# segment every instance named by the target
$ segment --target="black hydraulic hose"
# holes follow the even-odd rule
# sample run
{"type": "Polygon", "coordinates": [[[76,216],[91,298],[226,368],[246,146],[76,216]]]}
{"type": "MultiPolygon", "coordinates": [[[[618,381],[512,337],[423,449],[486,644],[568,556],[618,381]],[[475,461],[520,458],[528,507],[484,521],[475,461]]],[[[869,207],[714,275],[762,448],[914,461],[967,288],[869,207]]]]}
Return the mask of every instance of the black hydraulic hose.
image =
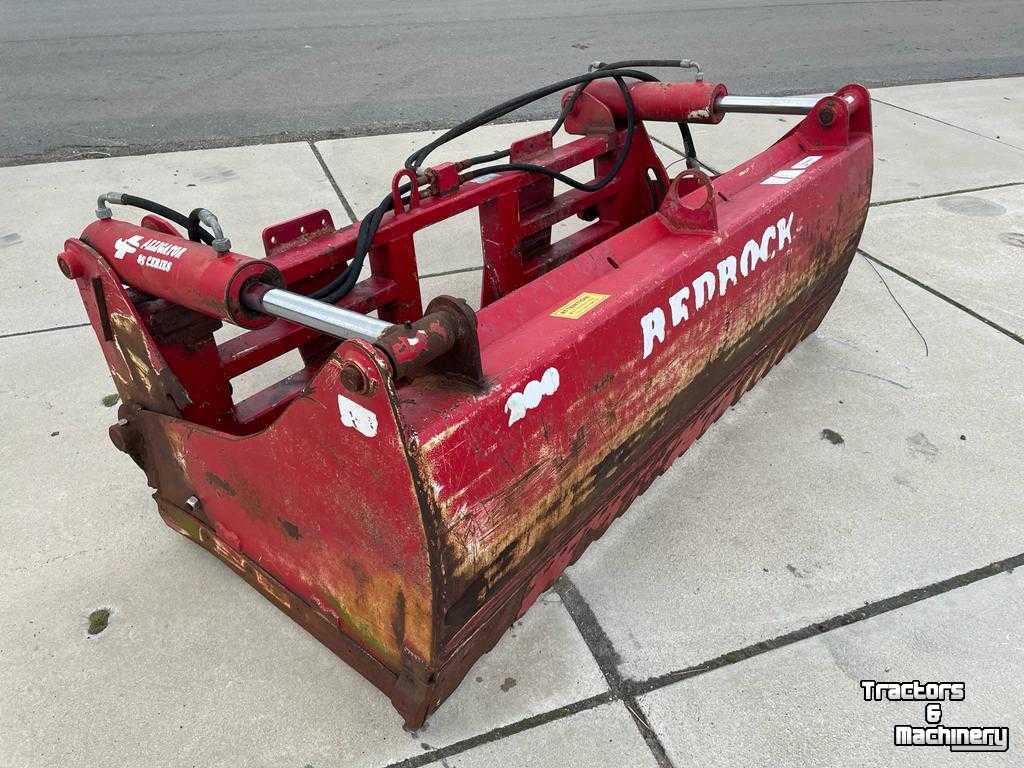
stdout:
{"type": "MultiPolygon", "coordinates": [[[[342,273],[328,284],[309,294],[313,298],[330,303],[335,303],[349,293],[357,281],[377,230],[385,214],[393,208],[393,198],[389,193],[377,207],[360,222],[353,259],[342,273]]],[[[411,191],[411,183],[406,183],[399,187],[400,197],[411,191]]]]}
{"type": "Polygon", "coordinates": [[[689,124],[685,122],[678,123],[684,147],[684,151],[687,167],[692,169],[702,165],[697,158],[695,146],[690,129],[689,124]]]}
{"type": "Polygon", "coordinates": [[[601,179],[588,183],[579,182],[566,175],[543,166],[529,163],[512,163],[475,169],[464,174],[463,178],[470,179],[497,172],[512,171],[532,172],[551,177],[576,189],[586,191],[597,191],[612,181],[620,171],[628,156],[635,128],[635,105],[622,78],[617,76],[614,78],[623,96],[626,108],[627,125],[625,139],[612,167],[601,179]]]}
{"type": "MultiPolygon", "coordinates": [[[[495,173],[517,171],[534,173],[558,180],[573,188],[586,191],[596,191],[611,182],[623,167],[632,144],[636,124],[635,105],[623,79],[628,78],[648,82],[658,82],[658,78],[632,67],[687,67],[693,64],[677,60],[631,60],[602,65],[599,69],[539,88],[508,100],[461,123],[410,155],[404,166],[416,175],[430,153],[439,147],[463,135],[540,99],[570,87],[577,86],[550,132],[553,136],[560,128],[583,89],[593,80],[613,78],[622,92],[627,112],[626,136],[612,167],[604,177],[593,182],[583,183],[544,166],[520,162],[474,168],[459,176],[464,181],[495,173]]],[[[393,196],[389,195],[361,221],[352,260],[340,275],[309,296],[334,304],[352,290],[356,283],[383,217],[394,205],[393,196]]],[[[694,167],[698,162],[689,126],[681,121],[680,126],[688,167],[694,167]]],[[[460,166],[466,168],[508,157],[510,150],[501,150],[463,160],[460,166]]],[[[406,183],[399,189],[400,198],[412,190],[411,183],[406,183]]]]}
{"type": "Polygon", "coordinates": [[[472,157],[459,162],[460,168],[466,168],[486,162],[490,162],[510,156],[512,150],[506,149],[497,151],[488,154],[472,157]]]}
{"type": "MultiPolygon", "coordinates": [[[[436,148],[458,137],[528,104],[576,84],[585,83],[598,79],[612,78],[617,81],[627,103],[627,132],[623,146],[610,172],[602,179],[588,185],[545,167],[528,163],[506,164],[473,170],[463,178],[475,178],[490,173],[517,171],[533,172],[557,179],[574,188],[593,191],[609,183],[624,163],[630,147],[635,126],[635,116],[632,100],[623,81],[625,77],[647,81],[657,81],[653,76],[641,71],[617,69],[595,71],[543,87],[502,103],[463,122],[414,153],[406,161],[406,168],[416,173],[428,155],[436,148]]],[[[352,260],[343,272],[327,284],[309,295],[313,298],[333,303],[344,297],[355,285],[380,224],[385,214],[393,208],[393,198],[389,195],[369,214],[361,221],[352,260]]],[[[486,162],[508,156],[508,151],[501,151],[470,159],[477,162],[486,162]]],[[[400,188],[400,196],[411,191],[411,184],[407,183],[400,188]]]]}
{"type": "Polygon", "coordinates": [[[518,96],[480,113],[448,131],[415,152],[406,159],[405,167],[417,173],[429,154],[439,147],[470,131],[482,126],[540,99],[570,87],[590,82],[594,80],[621,77],[656,83],[657,78],[643,71],[630,69],[601,69],[553,83],[518,96]]]}
{"type": "MultiPolygon", "coordinates": [[[[688,68],[693,62],[686,63],[682,61],[662,60],[625,60],[604,65],[600,69],[606,69],[632,67],[679,67],[688,68]]],[[[684,147],[684,154],[686,158],[687,168],[695,168],[700,164],[697,158],[695,146],[689,124],[684,121],[678,123],[684,147]]],[[[573,94],[570,105],[574,103],[580,91],[579,90],[573,94]]]]}
{"type": "Polygon", "coordinates": [[[187,233],[188,239],[198,242],[202,242],[202,237],[205,231],[200,224],[199,213],[205,209],[197,208],[190,212],[187,223],[187,233]]]}
{"type": "MultiPolygon", "coordinates": [[[[683,66],[683,62],[676,60],[646,60],[639,59],[623,61],[602,65],[599,70],[604,70],[643,67],[678,67],[683,66]]],[[[555,123],[549,131],[552,136],[556,134],[573,108],[579,96],[583,91],[587,83],[582,83],[574,90],[555,123]]],[[[505,149],[484,155],[472,157],[460,162],[460,166],[466,168],[483,163],[501,159],[510,155],[510,150],[505,149]]],[[[689,138],[689,131],[684,122],[681,126],[684,131],[684,142],[692,152],[692,138],[689,138]]],[[[648,81],[656,81],[657,78],[650,77],[648,81]]]]}
{"type": "MultiPolygon", "coordinates": [[[[626,60],[599,65],[595,71],[641,67],[665,68],[680,67],[684,66],[684,62],[677,60],[626,60]]],[[[555,123],[550,130],[551,135],[556,134],[574,107],[576,102],[586,87],[586,83],[581,83],[573,92],[555,123]]],[[[651,76],[647,82],[657,82],[658,78],[651,76]]]]}
{"type": "MultiPolygon", "coordinates": [[[[189,233],[189,239],[197,242],[201,242],[209,245],[213,240],[213,236],[199,225],[196,218],[196,225],[195,236],[193,236],[192,217],[184,214],[154,201],[128,194],[124,194],[122,200],[123,204],[141,209],[163,217],[187,229],[189,233]]],[[[193,211],[193,215],[197,212],[193,211]]]]}

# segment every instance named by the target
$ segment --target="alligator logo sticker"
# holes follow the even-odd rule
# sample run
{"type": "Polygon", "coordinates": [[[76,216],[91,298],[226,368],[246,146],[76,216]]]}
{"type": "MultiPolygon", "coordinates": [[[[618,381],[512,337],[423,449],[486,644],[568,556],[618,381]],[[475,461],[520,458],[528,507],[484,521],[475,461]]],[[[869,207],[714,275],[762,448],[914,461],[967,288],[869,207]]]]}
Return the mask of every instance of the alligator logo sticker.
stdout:
{"type": "Polygon", "coordinates": [[[135,258],[139,266],[151,268],[170,273],[174,262],[167,258],[159,258],[163,256],[171,257],[176,260],[186,253],[186,247],[179,246],[154,238],[143,241],[144,236],[139,234],[126,238],[120,238],[115,241],[115,248],[114,259],[122,260],[129,255],[140,254],[135,258]],[[147,255],[138,251],[147,252],[154,255],[147,255]]]}
{"type": "Polygon", "coordinates": [[[114,258],[118,260],[123,260],[125,256],[134,254],[142,244],[143,235],[134,235],[128,238],[120,238],[115,241],[115,251],[114,258]]]}
{"type": "Polygon", "coordinates": [[[560,381],[559,373],[556,368],[550,367],[543,374],[539,380],[532,380],[526,384],[522,392],[514,392],[506,401],[505,410],[509,415],[508,427],[516,422],[524,418],[527,411],[538,406],[544,396],[553,394],[558,389],[560,381]]]}

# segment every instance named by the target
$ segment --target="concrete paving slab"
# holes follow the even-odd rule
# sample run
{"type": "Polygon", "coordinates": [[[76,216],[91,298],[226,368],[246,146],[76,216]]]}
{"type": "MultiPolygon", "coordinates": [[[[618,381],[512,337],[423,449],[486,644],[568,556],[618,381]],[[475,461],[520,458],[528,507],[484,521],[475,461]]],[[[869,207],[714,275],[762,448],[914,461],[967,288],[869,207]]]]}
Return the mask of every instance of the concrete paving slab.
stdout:
{"type": "Polygon", "coordinates": [[[385,698],[200,551],[162,540],[156,548],[145,543],[138,558],[127,552],[109,554],[13,579],[2,646],[7,660],[3,689],[18,699],[3,706],[3,753],[12,765],[50,765],[85,760],[96,765],[134,764],[273,765],[301,756],[301,764],[377,765],[420,753],[425,742],[437,747],[568,702],[574,694],[594,692],[560,679],[566,671],[586,678],[585,655],[572,662],[547,656],[548,643],[575,642],[557,597],[551,598],[472,672],[467,693],[461,693],[419,734],[406,734],[385,698]],[[87,613],[101,606],[112,610],[109,627],[101,636],[87,637],[87,613]]]}
{"type": "Polygon", "coordinates": [[[1024,189],[1023,185],[947,197],[935,198],[873,208],[861,244],[867,252],[908,274],[1024,338],[1024,286],[1020,279],[1024,247],[1024,189]]]}
{"type": "MultiPolygon", "coordinates": [[[[0,168],[0,188],[7,190],[4,208],[0,216],[0,254],[7,279],[0,288],[0,335],[86,321],[75,285],[61,276],[54,261],[66,238],[77,236],[93,218],[97,194],[109,191],[128,191],[186,212],[201,205],[216,212],[236,250],[258,257],[263,255],[261,232],[266,226],[317,208],[328,208],[339,225],[348,222],[342,206],[308,144],[294,143],[67,162],[0,168]]],[[[141,211],[120,207],[115,214],[136,222],[143,216],[141,211]]]]}
{"type": "Polygon", "coordinates": [[[1024,526],[1019,513],[1024,484],[1019,468],[1019,430],[1024,394],[1019,378],[1024,347],[890,272],[889,285],[928,341],[929,353],[865,260],[859,258],[824,324],[727,413],[569,570],[622,659],[622,674],[639,679],[690,666],[916,586],[927,584],[1019,552],[1024,526]]]}
{"type": "Polygon", "coordinates": [[[482,269],[473,269],[472,270],[440,275],[428,278],[423,278],[420,283],[421,295],[424,308],[428,305],[431,299],[440,295],[446,295],[465,299],[473,309],[479,309],[482,280],[482,269]]]}
{"type": "Polygon", "coordinates": [[[1024,152],[874,101],[872,111],[875,128],[875,172],[872,200],[878,202],[1011,182],[1024,181],[1024,152]]]}
{"type": "Polygon", "coordinates": [[[625,708],[619,701],[576,714],[472,749],[431,764],[443,768],[492,768],[496,766],[515,766],[519,768],[562,768],[566,766],[585,766],[589,768],[656,767],[656,762],[625,708]]]}
{"type": "MultiPolygon", "coordinates": [[[[377,205],[389,190],[392,176],[411,153],[444,133],[438,130],[332,140],[317,143],[317,147],[357,216],[362,216],[377,205]]],[[[482,264],[482,255],[477,211],[473,210],[424,230],[415,236],[419,273],[425,276],[438,272],[482,264]]],[[[514,141],[550,129],[551,120],[485,126],[446,145],[430,156],[429,164],[460,159],[506,148],[514,141]]],[[[652,127],[652,134],[678,143],[678,130],[673,126],[662,124],[652,127]]],[[[655,150],[666,164],[679,159],[681,155],[655,142],[655,150]]],[[[561,224],[556,231],[564,235],[586,224],[573,218],[561,224]]],[[[591,172],[589,164],[572,170],[567,174],[581,181],[589,180],[591,172]]],[[[578,138],[561,132],[555,139],[556,146],[578,138]]],[[[556,183],[556,194],[568,188],[556,183]]],[[[680,170],[681,162],[674,167],[680,170]]]]}
{"type": "Polygon", "coordinates": [[[1024,668],[1018,661],[1024,650],[1024,576],[1017,572],[998,575],[915,604],[653,692],[640,701],[675,765],[816,768],[823,765],[899,766],[962,766],[974,762],[1002,766],[1019,766],[1024,715],[1020,702],[1024,668]],[[964,681],[964,701],[941,703],[943,726],[1007,726],[1010,730],[1009,752],[976,755],[952,753],[945,747],[895,747],[894,724],[925,725],[923,702],[864,701],[860,681],[964,681]]]}
{"type": "MultiPolygon", "coordinates": [[[[113,448],[106,431],[117,419],[117,394],[91,327],[86,327],[0,339],[0,358],[5,364],[0,383],[0,409],[6,433],[0,444],[0,523],[5,531],[5,539],[18,568],[35,567],[51,561],[102,551],[112,540],[127,548],[133,540],[152,534],[156,519],[146,480],[131,460],[113,448]]],[[[237,400],[301,368],[297,353],[263,366],[246,379],[235,379],[237,400]]]]}
{"type": "Polygon", "coordinates": [[[0,339],[0,357],[4,363],[0,386],[0,408],[6,433],[0,445],[0,520],[9,554],[3,568],[32,569],[88,554],[94,556],[115,541],[124,548],[131,539],[152,528],[151,501],[144,477],[129,458],[116,451],[107,436],[107,428],[116,421],[117,404],[104,405],[104,398],[116,399],[116,391],[91,327],[0,339]]]}
{"type": "Polygon", "coordinates": [[[462,687],[419,735],[407,734],[386,699],[217,561],[166,528],[157,515],[142,473],[110,445],[105,433],[117,410],[100,402],[113,388],[89,327],[0,340],[0,357],[8,361],[0,390],[6,437],[0,444],[0,521],[6,541],[0,598],[6,608],[0,630],[0,764],[26,766],[87,762],[94,765],[322,765],[379,765],[423,752],[422,742],[442,746],[604,691],[605,681],[556,594],[546,595],[475,668],[462,687]],[[101,606],[113,610],[109,629],[91,639],[86,635],[87,614],[101,606]]]}
{"type": "Polygon", "coordinates": [[[406,733],[386,698],[207,554],[163,529],[153,515],[146,536],[130,547],[5,573],[5,620],[0,632],[0,682],[6,695],[0,711],[0,749],[5,765],[38,766],[83,763],[99,766],[134,765],[168,766],[307,765],[378,766],[470,737],[597,693],[604,682],[556,595],[548,595],[471,671],[466,683],[419,733],[406,733]],[[99,607],[111,610],[108,628],[92,638],[87,634],[88,614],[99,607]]]}
{"type": "Polygon", "coordinates": [[[874,98],[892,105],[916,112],[1005,143],[1024,150],[1024,77],[1002,78],[925,84],[874,89],[872,93],[874,98]]]}

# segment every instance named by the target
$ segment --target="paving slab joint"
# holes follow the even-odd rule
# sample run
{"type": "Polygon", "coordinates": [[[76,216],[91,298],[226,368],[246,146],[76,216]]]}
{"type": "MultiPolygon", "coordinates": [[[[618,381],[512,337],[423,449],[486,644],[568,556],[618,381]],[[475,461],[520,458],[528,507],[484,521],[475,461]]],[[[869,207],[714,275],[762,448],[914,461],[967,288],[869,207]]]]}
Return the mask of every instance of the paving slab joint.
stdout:
{"type": "Polygon", "coordinates": [[[438,761],[442,761],[448,758],[479,746],[491,743],[505,738],[579,713],[614,701],[619,698],[609,690],[600,694],[500,727],[479,735],[390,764],[385,768],[419,768],[438,761]]]}
{"type": "Polygon", "coordinates": [[[352,207],[343,193],[338,183],[318,149],[314,141],[309,141],[308,144],[312,152],[336,194],[350,220],[350,223],[356,223],[358,218],[352,207]]]}
{"type": "Polygon", "coordinates": [[[922,113],[899,105],[876,98],[871,98],[872,101],[919,117],[933,121],[946,126],[1008,147],[1020,151],[1024,151],[1024,148],[995,137],[986,135],[970,129],[927,114],[922,113]]]}
{"type": "Polygon", "coordinates": [[[881,266],[895,274],[972,317],[1020,344],[1024,345],[1024,338],[990,319],[971,309],[965,305],[924,283],[905,272],[859,248],[856,252],[869,261],[881,266]]]}
{"type": "Polygon", "coordinates": [[[1015,181],[968,188],[925,194],[921,195],[871,202],[868,207],[873,208],[923,200],[947,197],[978,192],[985,191],[994,190],[1024,185],[1024,181],[1015,181]]]}
{"type": "Polygon", "coordinates": [[[674,768],[660,738],[644,714],[635,695],[630,691],[619,670],[621,659],[611,640],[598,621],[593,611],[571,579],[563,574],[555,583],[553,589],[560,597],[605,678],[610,690],[624,705],[660,768],[674,768]]]}
{"type": "Polygon", "coordinates": [[[695,677],[834,630],[875,617],[1000,574],[1012,572],[1016,568],[1024,566],[1024,552],[943,580],[880,600],[775,637],[727,653],[693,666],[659,675],[643,681],[626,681],[623,686],[624,695],[640,696],[684,680],[695,677]]]}

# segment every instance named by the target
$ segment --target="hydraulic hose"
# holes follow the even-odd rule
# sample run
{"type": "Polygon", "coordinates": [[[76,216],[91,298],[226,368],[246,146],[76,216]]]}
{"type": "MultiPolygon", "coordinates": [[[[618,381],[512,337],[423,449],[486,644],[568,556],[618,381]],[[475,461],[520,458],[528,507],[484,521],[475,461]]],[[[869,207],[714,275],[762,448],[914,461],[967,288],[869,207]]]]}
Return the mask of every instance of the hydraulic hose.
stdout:
{"type": "Polygon", "coordinates": [[[188,216],[157,202],[148,199],[125,193],[101,195],[98,214],[105,210],[109,217],[109,209],[105,208],[106,202],[113,202],[137,208],[161,216],[186,229],[190,240],[210,245],[214,239],[214,235],[202,228],[199,223],[198,214],[202,209],[197,209],[188,216]]]}
{"type": "MultiPolygon", "coordinates": [[[[461,175],[461,180],[470,180],[490,174],[506,172],[527,172],[550,177],[578,190],[595,191],[610,183],[621,170],[631,149],[636,123],[635,106],[625,82],[626,78],[647,82],[658,82],[658,78],[634,67],[681,67],[700,69],[694,62],[687,60],[638,59],[598,65],[590,72],[550,84],[505,101],[466,120],[407,157],[405,167],[417,175],[427,157],[438,147],[538,100],[570,87],[577,86],[550,131],[553,136],[560,128],[587,84],[599,79],[614,79],[622,94],[626,108],[626,131],[623,143],[609,172],[600,179],[585,184],[542,165],[521,162],[473,167],[509,157],[511,151],[503,150],[471,158],[462,162],[459,167],[471,169],[461,175]]],[[[355,285],[383,218],[394,206],[393,196],[389,195],[360,222],[353,258],[342,273],[308,296],[334,304],[349,293],[355,285]]],[[[229,241],[206,230],[200,220],[209,213],[197,208],[187,215],[151,200],[127,194],[101,196],[99,214],[103,213],[106,200],[132,206],[163,217],[186,229],[190,240],[206,244],[229,245],[229,241]]],[[[698,163],[689,128],[686,123],[680,123],[688,167],[698,163]]],[[[399,198],[403,200],[412,189],[411,182],[399,187],[399,198]]]]}
{"type": "Polygon", "coordinates": [[[417,172],[429,154],[439,147],[473,130],[489,123],[540,99],[568,88],[600,79],[611,78],[629,78],[649,82],[656,82],[657,78],[640,70],[624,68],[615,70],[607,69],[598,70],[562,80],[520,95],[484,111],[453,128],[415,152],[406,160],[405,167],[417,172]]]}
{"type": "Polygon", "coordinates": [[[615,80],[623,95],[627,114],[627,125],[625,138],[612,167],[605,176],[598,180],[588,183],[582,183],[566,175],[543,166],[527,163],[510,163],[497,166],[490,166],[474,169],[463,176],[470,179],[497,172],[508,171],[526,171],[548,176],[579,190],[588,191],[597,191],[612,181],[621,169],[627,158],[631,146],[635,128],[635,105],[622,78],[616,75],[615,80]]]}
{"type": "MultiPolygon", "coordinates": [[[[653,83],[657,78],[643,71],[624,68],[598,70],[563,80],[534,90],[499,104],[465,121],[415,152],[406,159],[405,167],[418,175],[420,168],[430,153],[439,147],[471,131],[535,101],[575,85],[583,85],[598,79],[612,78],[616,80],[627,106],[627,127],[625,140],[609,174],[597,181],[587,184],[543,166],[526,163],[511,163],[473,169],[462,176],[466,180],[493,173],[520,171],[536,173],[554,178],[576,189],[593,191],[607,185],[621,169],[629,152],[635,128],[635,112],[633,103],[624,82],[624,77],[653,83]]],[[[393,206],[393,198],[389,195],[369,214],[361,221],[353,258],[344,271],[332,281],[309,295],[314,298],[333,303],[346,295],[355,285],[382,219],[393,206]]],[[[508,156],[507,150],[470,159],[465,165],[487,162],[508,156]]],[[[410,191],[411,184],[405,184],[400,189],[400,196],[410,191]]]]}

